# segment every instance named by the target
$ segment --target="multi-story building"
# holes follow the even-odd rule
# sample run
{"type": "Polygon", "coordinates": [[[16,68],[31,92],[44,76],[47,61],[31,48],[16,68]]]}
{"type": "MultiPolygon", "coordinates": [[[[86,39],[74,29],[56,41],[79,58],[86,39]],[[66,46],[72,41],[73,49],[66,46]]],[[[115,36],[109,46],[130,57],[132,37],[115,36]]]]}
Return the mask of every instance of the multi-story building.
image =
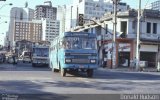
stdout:
{"type": "MultiPolygon", "coordinates": [[[[148,63],[148,67],[151,67],[156,68],[158,64],[157,62],[160,62],[160,25],[159,27],[160,21],[160,11],[156,10],[152,10],[146,9],[142,11],[142,15],[140,25],[140,42],[139,47],[140,57],[140,61],[147,61],[148,63]]],[[[117,16],[117,33],[116,44],[117,42],[116,51],[116,65],[119,66],[130,66],[130,61],[131,61],[135,58],[136,54],[137,36],[137,11],[135,10],[128,10],[130,11],[123,12],[119,12],[117,16]]],[[[99,48],[101,52],[99,52],[100,58],[102,61],[106,61],[106,66],[111,67],[111,63],[113,55],[112,56],[113,48],[112,41],[113,33],[112,35],[113,29],[113,15],[111,14],[107,14],[101,18],[96,22],[102,26],[103,27],[98,27],[100,26],[95,24],[97,23],[89,23],[84,25],[84,27],[77,27],[76,31],[83,31],[83,30],[95,33],[101,36],[99,44],[100,48],[99,48]]]]}
{"type": "Polygon", "coordinates": [[[45,0],[44,5],[37,5],[35,9],[34,18],[40,20],[42,19],[40,18],[48,18],[54,20],[56,20],[57,12],[57,8],[56,7],[52,7],[52,5],[51,1],[46,1],[45,0]]]}
{"type": "Polygon", "coordinates": [[[158,0],[156,1],[151,3],[148,7],[150,9],[156,10],[160,10],[160,0],[158,0]]]}
{"type": "Polygon", "coordinates": [[[59,33],[61,33],[65,32],[65,23],[66,9],[66,5],[62,6],[58,6],[57,9],[57,20],[60,22],[59,33]]]}
{"type": "Polygon", "coordinates": [[[18,20],[20,21],[16,20],[15,22],[14,29],[13,34],[14,32],[14,40],[15,42],[23,40],[26,40],[32,42],[38,42],[42,41],[42,24],[41,20],[24,21],[18,20]]]}
{"type": "Polygon", "coordinates": [[[10,12],[10,16],[9,29],[7,33],[8,33],[7,36],[9,39],[9,43],[8,43],[11,47],[14,46],[15,42],[14,41],[14,32],[13,34],[14,30],[13,31],[14,27],[14,23],[15,24],[14,22],[17,20],[30,21],[34,18],[34,10],[29,8],[28,7],[26,2],[25,7],[13,7],[10,12]]]}
{"type": "MultiPolygon", "coordinates": [[[[70,31],[70,28],[72,28],[76,26],[78,26],[78,18],[79,14],[83,14],[84,15],[84,19],[87,19],[85,20],[84,21],[84,22],[88,22],[90,18],[91,19],[95,19],[93,18],[97,19],[101,17],[107,12],[112,12],[113,10],[113,3],[111,1],[107,0],[73,0],[73,4],[69,6],[66,7],[66,27],[65,29],[66,31],[70,31]]],[[[125,11],[129,9],[129,6],[125,3],[120,2],[118,5],[118,10],[121,11],[125,11]]]]}
{"type": "Polygon", "coordinates": [[[54,38],[55,37],[58,35],[59,35],[59,30],[60,24],[58,20],[57,22],[57,9],[56,7],[52,7],[52,2],[50,1],[46,1],[45,0],[44,5],[37,5],[35,10],[34,17],[34,18],[38,20],[42,20],[42,27],[43,25],[42,30],[42,40],[45,41],[52,41],[54,38]]]}
{"type": "Polygon", "coordinates": [[[43,31],[42,36],[42,40],[47,41],[53,41],[54,38],[59,35],[59,25],[60,25],[59,21],[55,20],[47,19],[42,19],[42,25],[43,29],[42,27],[43,31]]]}
{"type": "Polygon", "coordinates": [[[59,23],[60,22],[56,21],[57,13],[57,9],[56,7],[52,7],[52,5],[51,1],[46,1],[45,0],[44,5],[37,5],[35,10],[28,8],[28,3],[25,3],[25,8],[17,7],[12,8],[11,13],[11,15],[8,35],[9,37],[9,42],[8,44],[12,46],[10,47],[14,47],[14,45],[16,41],[27,40],[31,42],[39,42],[43,40],[44,41],[49,41],[53,40],[53,38],[59,34],[59,23]],[[43,28],[42,26],[43,24],[43,28]]]}

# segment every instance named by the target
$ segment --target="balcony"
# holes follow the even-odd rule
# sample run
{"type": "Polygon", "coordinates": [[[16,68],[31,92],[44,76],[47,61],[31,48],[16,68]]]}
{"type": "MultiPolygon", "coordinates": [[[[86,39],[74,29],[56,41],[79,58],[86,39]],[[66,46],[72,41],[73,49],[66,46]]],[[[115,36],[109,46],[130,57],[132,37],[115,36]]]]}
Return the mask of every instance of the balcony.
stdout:
{"type": "Polygon", "coordinates": [[[160,34],[152,34],[146,33],[142,33],[140,36],[140,40],[144,40],[148,41],[146,40],[156,42],[160,41],[160,34]]]}
{"type": "MultiPolygon", "coordinates": [[[[160,42],[160,34],[151,34],[145,33],[141,33],[140,36],[140,40],[144,41],[148,41],[149,43],[149,41],[154,42],[160,42]]],[[[132,39],[136,39],[136,34],[134,33],[128,33],[126,37],[127,38],[132,39]]]]}

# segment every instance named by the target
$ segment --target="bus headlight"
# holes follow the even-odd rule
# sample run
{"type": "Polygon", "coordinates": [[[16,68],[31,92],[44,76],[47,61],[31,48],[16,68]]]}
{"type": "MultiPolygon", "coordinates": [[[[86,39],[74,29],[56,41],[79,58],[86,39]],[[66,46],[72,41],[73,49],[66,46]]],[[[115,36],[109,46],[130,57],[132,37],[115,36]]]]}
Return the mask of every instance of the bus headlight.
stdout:
{"type": "Polygon", "coordinates": [[[89,61],[92,63],[96,63],[96,61],[97,60],[93,59],[89,61]]]}
{"type": "Polygon", "coordinates": [[[71,63],[71,59],[65,59],[66,64],[67,63],[71,63]]]}

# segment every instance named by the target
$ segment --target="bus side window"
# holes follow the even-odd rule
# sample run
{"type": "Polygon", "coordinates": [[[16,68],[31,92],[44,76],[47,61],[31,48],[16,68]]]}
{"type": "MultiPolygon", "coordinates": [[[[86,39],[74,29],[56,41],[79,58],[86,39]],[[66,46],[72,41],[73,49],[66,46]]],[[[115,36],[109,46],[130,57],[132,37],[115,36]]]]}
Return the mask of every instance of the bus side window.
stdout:
{"type": "Polygon", "coordinates": [[[86,41],[86,48],[91,48],[91,43],[88,41],[86,41]]]}

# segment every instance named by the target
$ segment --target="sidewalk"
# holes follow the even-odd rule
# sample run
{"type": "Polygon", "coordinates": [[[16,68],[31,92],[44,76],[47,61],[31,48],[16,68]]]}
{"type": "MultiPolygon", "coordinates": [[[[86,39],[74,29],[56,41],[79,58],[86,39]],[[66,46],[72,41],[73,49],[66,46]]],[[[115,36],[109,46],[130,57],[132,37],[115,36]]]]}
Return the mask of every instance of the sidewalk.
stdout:
{"type": "MultiPolygon", "coordinates": [[[[137,69],[132,69],[128,67],[128,68],[119,67],[119,68],[112,69],[107,67],[103,68],[101,66],[100,70],[103,70],[114,71],[127,72],[141,72],[136,70],[137,69]]],[[[155,68],[147,68],[149,67],[145,68],[144,69],[142,72],[157,72],[157,69],[155,68]]]]}

